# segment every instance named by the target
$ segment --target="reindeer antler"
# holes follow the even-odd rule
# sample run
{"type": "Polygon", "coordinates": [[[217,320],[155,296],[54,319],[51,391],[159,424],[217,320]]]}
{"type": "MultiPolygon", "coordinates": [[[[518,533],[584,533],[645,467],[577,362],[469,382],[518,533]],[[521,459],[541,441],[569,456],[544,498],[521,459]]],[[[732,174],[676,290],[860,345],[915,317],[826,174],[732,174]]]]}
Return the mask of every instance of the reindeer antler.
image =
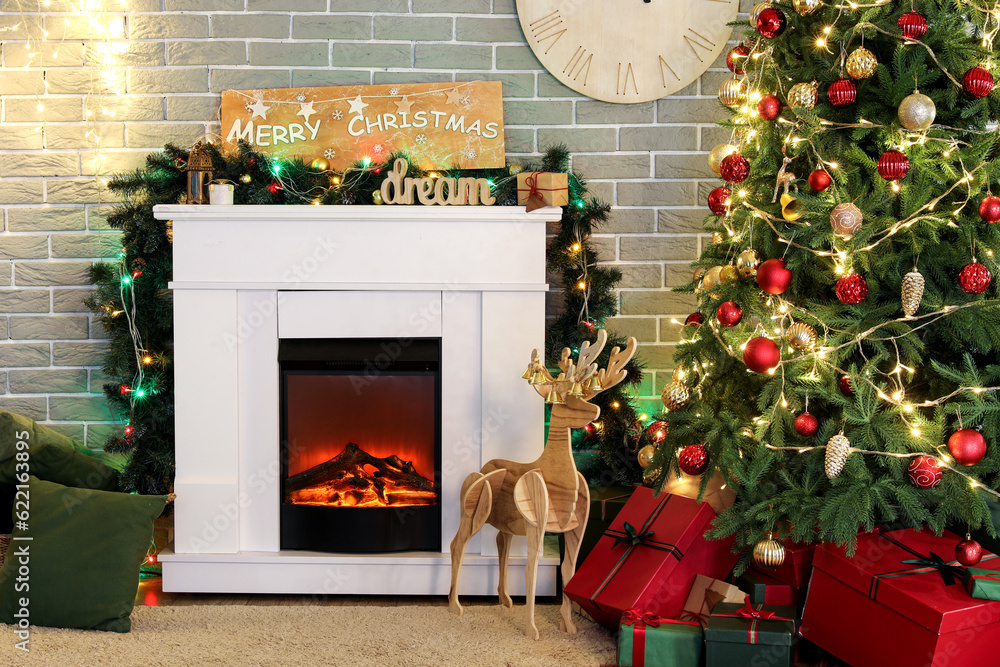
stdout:
{"type": "Polygon", "coordinates": [[[596,342],[585,341],[580,347],[578,359],[574,363],[570,348],[563,348],[558,368],[562,371],[557,379],[546,369],[537,349],[533,351],[530,363],[523,375],[548,402],[562,403],[566,394],[576,396],[586,401],[598,393],[616,385],[625,379],[627,373],[623,368],[633,356],[637,345],[635,338],[630,338],[625,349],[613,348],[607,369],[599,370],[596,362],[607,341],[607,331],[600,328],[596,342]],[[598,383],[589,382],[594,377],[598,383]]]}
{"type": "Polygon", "coordinates": [[[617,346],[612,349],[607,368],[598,372],[598,379],[602,387],[602,391],[610,388],[622,382],[627,376],[626,366],[633,356],[636,350],[637,342],[634,337],[630,337],[624,350],[620,350],[617,346]]]}

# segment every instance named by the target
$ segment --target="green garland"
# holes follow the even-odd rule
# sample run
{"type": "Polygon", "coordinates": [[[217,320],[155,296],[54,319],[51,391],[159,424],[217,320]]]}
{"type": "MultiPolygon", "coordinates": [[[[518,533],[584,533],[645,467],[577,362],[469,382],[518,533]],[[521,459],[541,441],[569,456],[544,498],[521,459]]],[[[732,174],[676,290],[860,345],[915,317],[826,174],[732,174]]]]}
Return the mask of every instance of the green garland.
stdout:
{"type": "MultiPolygon", "coordinates": [[[[117,263],[99,263],[91,269],[90,278],[96,289],[85,302],[112,336],[102,370],[113,380],[104,386],[105,395],[126,426],[122,432],[109,436],[105,450],[131,455],[121,478],[123,489],[152,495],[170,491],[174,474],[172,300],[167,285],[172,275],[171,223],[153,218],[154,205],[180,203],[185,195],[188,151],[168,144],[162,151],[149,155],[144,168],[113,178],[108,187],[123,199],[109,217],[109,226],[122,231],[123,250],[117,263]]],[[[547,359],[557,359],[563,346],[577,350],[583,341],[596,339],[596,330],[618,312],[614,288],[622,277],[618,270],[597,265],[597,256],[588,240],[596,227],[606,221],[610,207],[589,197],[584,180],[568,171],[569,153],[563,146],[549,149],[538,164],[524,164],[522,169],[568,173],[570,204],[564,207],[559,229],[548,250],[547,269],[559,275],[565,303],[562,313],[549,324],[546,342],[547,359]]],[[[371,205],[388,168],[398,157],[407,160],[409,177],[428,176],[403,153],[388,154],[383,162],[360,161],[342,174],[321,170],[300,161],[270,157],[242,142],[234,153],[224,154],[210,144],[206,148],[213,161],[213,178],[234,183],[234,205],[371,205]]],[[[641,378],[641,366],[634,360],[627,366],[628,380],[594,399],[602,410],[601,420],[575,435],[575,447],[599,452],[584,471],[593,484],[636,483],[642,478],[634,453],[644,433],[630,398],[641,378]]],[[[497,205],[516,205],[516,166],[500,169],[448,171],[442,175],[489,179],[497,205]]],[[[612,346],[625,344],[623,339],[612,336],[599,362],[605,365],[612,346]]]]}

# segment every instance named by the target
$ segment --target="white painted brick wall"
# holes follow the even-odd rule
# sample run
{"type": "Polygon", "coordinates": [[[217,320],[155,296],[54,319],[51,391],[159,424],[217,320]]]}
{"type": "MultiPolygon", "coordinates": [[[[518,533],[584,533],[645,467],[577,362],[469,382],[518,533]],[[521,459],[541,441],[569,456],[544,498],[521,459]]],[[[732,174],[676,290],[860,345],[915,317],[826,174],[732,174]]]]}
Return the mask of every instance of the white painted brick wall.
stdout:
{"type": "MultiPolygon", "coordinates": [[[[103,221],[112,202],[95,176],[139,167],[147,154],[169,140],[187,146],[207,133],[217,135],[219,91],[230,89],[372,83],[502,80],[504,87],[509,157],[535,155],[555,143],[565,143],[574,154],[573,167],[589,179],[593,194],[615,206],[611,220],[594,239],[604,261],[621,267],[625,277],[620,290],[621,314],[611,326],[638,339],[650,370],[642,390],[651,411],[657,410],[659,389],[667,379],[678,327],[669,321],[692,311],[694,299],[669,291],[689,279],[689,265],[707,240],[701,229],[705,195],[717,182],[707,167],[706,152],[729,137],[713,125],[723,114],[715,97],[719,84],[730,75],[720,59],[697,83],[659,102],[624,106],[594,101],[572,92],[543,69],[525,44],[511,0],[124,0],[124,9],[108,15],[121,23],[130,48],[123,57],[128,93],[122,98],[90,96],[99,79],[86,57],[89,25],[71,12],[71,0],[53,0],[40,12],[41,0],[0,0],[0,51],[0,200],[4,224],[0,237],[0,408],[22,412],[99,447],[113,423],[101,394],[104,335],[80,301],[88,290],[83,273],[90,262],[116,254],[117,236],[103,221]],[[26,34],[38,35],[40,25],[49,32],[48,41],[37,44],[29,67],[26,34]],[[98,133],[106,160],[97,171],[89,131],[98,133]],[[101,104],[115,112],[113,119],[99,114],[101,104]],[[101,121],[87,122],[88,108],[101,121]]],[[[118,0],[104,0],[105,6],[118,8],[118,0]]],[[[654,25],[648,38],[658,39],[654,25]]]]}

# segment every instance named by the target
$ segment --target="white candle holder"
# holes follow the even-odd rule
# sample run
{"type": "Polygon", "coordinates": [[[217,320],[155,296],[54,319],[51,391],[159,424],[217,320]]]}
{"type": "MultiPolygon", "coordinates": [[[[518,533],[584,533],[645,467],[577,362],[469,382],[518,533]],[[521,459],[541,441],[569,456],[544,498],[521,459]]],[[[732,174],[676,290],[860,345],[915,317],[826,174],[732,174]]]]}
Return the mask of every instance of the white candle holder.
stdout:
{"type": "Polygon", "coordinates": [[[210,205],[233,205],[233,201],[234,185],[227,183],[213,183],[209,185],[210,205]]]}

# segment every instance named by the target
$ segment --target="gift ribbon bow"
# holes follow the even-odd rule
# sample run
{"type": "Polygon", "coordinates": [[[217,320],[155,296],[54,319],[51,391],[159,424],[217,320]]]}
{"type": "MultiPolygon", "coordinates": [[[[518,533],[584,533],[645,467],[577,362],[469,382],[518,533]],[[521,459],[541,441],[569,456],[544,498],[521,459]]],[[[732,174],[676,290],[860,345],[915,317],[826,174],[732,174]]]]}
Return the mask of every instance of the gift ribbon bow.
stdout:
{"type": "Polygon", "coordinates": [[[529,212],[546,205],[541,194],[542,191],[551,192],[564,190],[564,188],[538,188],[538,174],[545,172],[532,172],[525,177],[525,183],[528,187],[528,195],[526,201],[526,211],[529,212]]]}
{"type": "MultiPolygon", "coordinates": [[[[934,552],[924,555],[907,545],[885,533],[879,533],[878,536],[914,556],[916,558],[900,561],[905,564],[919,566],[902,570],[898,570],[872,575],[872,579],[869,589],[869,598],[877,599],[879,585],[883,579],[888,579],[911,575],[928,573],[936,571],[941,575],[944,585],[949,586],[956,582],[956,577],[961,578],[963,569],[956,561],[946,562],[934,552]]],[[[994,553],[984,557],[983,560],[989,560],[997,557],[994,553]]]]}
{"type": "Polygon", "coordinates": [[[750,623],[747,632],[747,642],[750,644],[757,644],[759,639],[758,630],[759,623],[766,620],[779,621],[790,621],[794,623],[793,619],[780,616],[775,612],[762,609],[763,605],[757,605],[755,608],[751,603],[749,597],[745,597],[744,606],[735,613],[727,614],[722,613],[712,614],[715,617],[723,617],[745,619],[749,619],[750,623]]]}
{"type": "Polygon", "coordinates": [[[630,608],[623,613],[621,623],[625,625],[633,625],[632,658],[632,667],[644,667],[646,631],[646,626],[658,627],[661,623],[697,626],[701,624],[687,621],[675,620],[661,618],[651,612],[645,612],[635,608],[630,608]]]}
{"type": "Polygon", "coordinates": [[[648,517],[638,530],[626,521],[623,530],[609,528],[603,535],[615,538],[613,548],[624,543],[628,545],[624,552],[592,595],[589,600],[600,608],[596,599],[620,570],[637,546],[642,546],[665,551],[672,555],[679,561],[683,558],[683,554],[676,545],[658,541],[653,539],[654,532],[650,528],[663,511],[672,496],[671,494],[664,494],[648,517]]]}

